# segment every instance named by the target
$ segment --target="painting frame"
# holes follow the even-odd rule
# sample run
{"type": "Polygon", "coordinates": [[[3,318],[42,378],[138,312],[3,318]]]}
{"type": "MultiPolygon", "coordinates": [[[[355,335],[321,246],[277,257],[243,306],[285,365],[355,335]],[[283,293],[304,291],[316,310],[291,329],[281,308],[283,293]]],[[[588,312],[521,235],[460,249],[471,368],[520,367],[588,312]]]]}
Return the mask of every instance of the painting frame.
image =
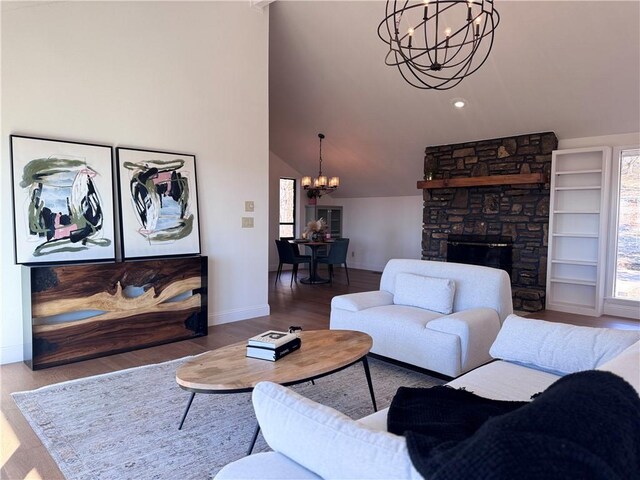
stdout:
{"type": "Polygon", "coordinates": [[[150,149],[123,147],[116,147],[116,153],[121,249],[122,260],[128,260],[201,255],[201,248],[196,161],[196,156],[192,154],[150,149]]]}
{"type": "Polygon", "coordinates": [[[11,134],[10,141],[14,243],[14,259],[16,264],[31,265],[115,261],[116,244],[114,194],[114,158],[112,146],[107,145],[15,134],[11,134]]]}

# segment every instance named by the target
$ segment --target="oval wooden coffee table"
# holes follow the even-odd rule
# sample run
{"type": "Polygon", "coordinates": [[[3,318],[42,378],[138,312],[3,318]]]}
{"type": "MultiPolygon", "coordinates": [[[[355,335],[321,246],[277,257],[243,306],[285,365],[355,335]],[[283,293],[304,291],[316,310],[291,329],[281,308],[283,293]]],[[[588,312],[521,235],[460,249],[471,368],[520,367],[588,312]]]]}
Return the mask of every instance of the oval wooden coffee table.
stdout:
{"type": "MultiPolygon", "coordinates": [[[[261,381],[269,381],[286,386],[314,380],[335,373],[356,363],[362,361],[374,410],[377,409],[368,363],[366,356],[372,345],[372,338],[365,333],[347,330],[318,330],[300,332],[301,348],[274,362],[246,357],[246,340],[202,354],[180,366],[176,373],[176,381],[182,389],[192,392],[179,426],[181,430],[196,393],[223,394],[249,392],[261,381]]],[[[259,430],[257,425],[248,453],[253,449],[259,430]]]]}

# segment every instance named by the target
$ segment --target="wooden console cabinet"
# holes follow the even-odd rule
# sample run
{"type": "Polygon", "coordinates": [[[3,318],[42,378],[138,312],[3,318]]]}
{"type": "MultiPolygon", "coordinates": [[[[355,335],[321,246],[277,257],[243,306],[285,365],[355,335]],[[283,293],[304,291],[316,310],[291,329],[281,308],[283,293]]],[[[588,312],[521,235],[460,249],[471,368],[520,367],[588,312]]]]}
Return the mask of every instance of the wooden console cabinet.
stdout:
{"type": "Polygon", "coordinates": [[[33,370],[190,338],[207,335],[207,256],[188,257],[105,263],[23,267],[23,286],[27,299],[30,295],[31,302],[25,302],[24,322],[25,336],[25,361],[33,370]]]}

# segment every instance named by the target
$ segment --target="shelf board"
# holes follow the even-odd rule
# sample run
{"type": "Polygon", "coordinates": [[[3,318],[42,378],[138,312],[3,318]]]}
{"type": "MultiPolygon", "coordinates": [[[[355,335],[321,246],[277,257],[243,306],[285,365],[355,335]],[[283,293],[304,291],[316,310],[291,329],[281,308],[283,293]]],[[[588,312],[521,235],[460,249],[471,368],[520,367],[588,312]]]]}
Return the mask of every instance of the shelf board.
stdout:
{"type": "Polygon", "coordinates": [[[449,188],[456,188],[480,186],[510,185],[517,184],[531,184],[546,183],[543,173],[531,173],[527,174],[492,175],[488,176],[468,177],[417,181],[417,189],[449,188]]]}
{"type": "Polygon", "coordinates": [[[583,170],[563,171],[557,171],[556,170],[555,175],[568,175],[581,174],[598,173],[602,173],[602,169],[590,169],[588,170],[583,170]]]}
{"type": "Polygon", "coordinates": [[[551,277],[550,282],[555,283],[561,283],[578,285],[589,286],[596,286],[596,282],[594,281],[577,279],[565,278],[552,278],[551,277]]]}
{"type": "Polygon", "coordinates": [[[555,189],[556,191],[579,190],[601,190],[601,186],[599,185],[592,185],[588,186],[583,186],[563,187],[556,187],[555,189]]]}
{"type": "Polygon", "coordinates": [[[554,210],[553,213],[556,214],[598,214],[601,212],[598,210],[580,210],[582,211],[574,210],[554,210]]]}
{"type": "Polygon", "coordinates": [[[566,260],[560,259],[554,259],[550,262],[558,264],[576,265],[583,266],[592,266],[596,267],[598,262],[594,261],[575,260],[567,259],[566,260]]]}
{"type": "Polygon", "coordinates": [[[555,233],[551,236],[558,237],[565,237],[584,238],[598,238],[598,234],[575,233],[555,233]]]}
{"type": "Polygon", "coordinates": [[[560,301],[552,300],[547,303],[546,308],[549,310],[562,311],[570,313],[583,314],[597,316],[594,304],[589,304],[560,301]]]}

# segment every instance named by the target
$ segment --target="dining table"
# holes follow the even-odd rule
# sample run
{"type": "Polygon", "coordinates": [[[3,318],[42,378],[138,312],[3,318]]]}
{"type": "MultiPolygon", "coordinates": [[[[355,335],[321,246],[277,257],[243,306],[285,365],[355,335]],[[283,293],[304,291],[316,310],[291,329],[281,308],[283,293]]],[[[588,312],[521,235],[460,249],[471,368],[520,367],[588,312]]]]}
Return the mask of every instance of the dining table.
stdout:
{"type": "Polygon", "coordinates": [[[317,241],[309,240],[294,240],[293,243],[307,247],[311,250],[311,259],[310,276],[302,279],[299,281],[304,284],[325,284],[330,282],[330,279],[319,276],[317,269],[317,256],[318,250],[322,247],[330,247],[333,242],[332,240],[317,241]]]}

